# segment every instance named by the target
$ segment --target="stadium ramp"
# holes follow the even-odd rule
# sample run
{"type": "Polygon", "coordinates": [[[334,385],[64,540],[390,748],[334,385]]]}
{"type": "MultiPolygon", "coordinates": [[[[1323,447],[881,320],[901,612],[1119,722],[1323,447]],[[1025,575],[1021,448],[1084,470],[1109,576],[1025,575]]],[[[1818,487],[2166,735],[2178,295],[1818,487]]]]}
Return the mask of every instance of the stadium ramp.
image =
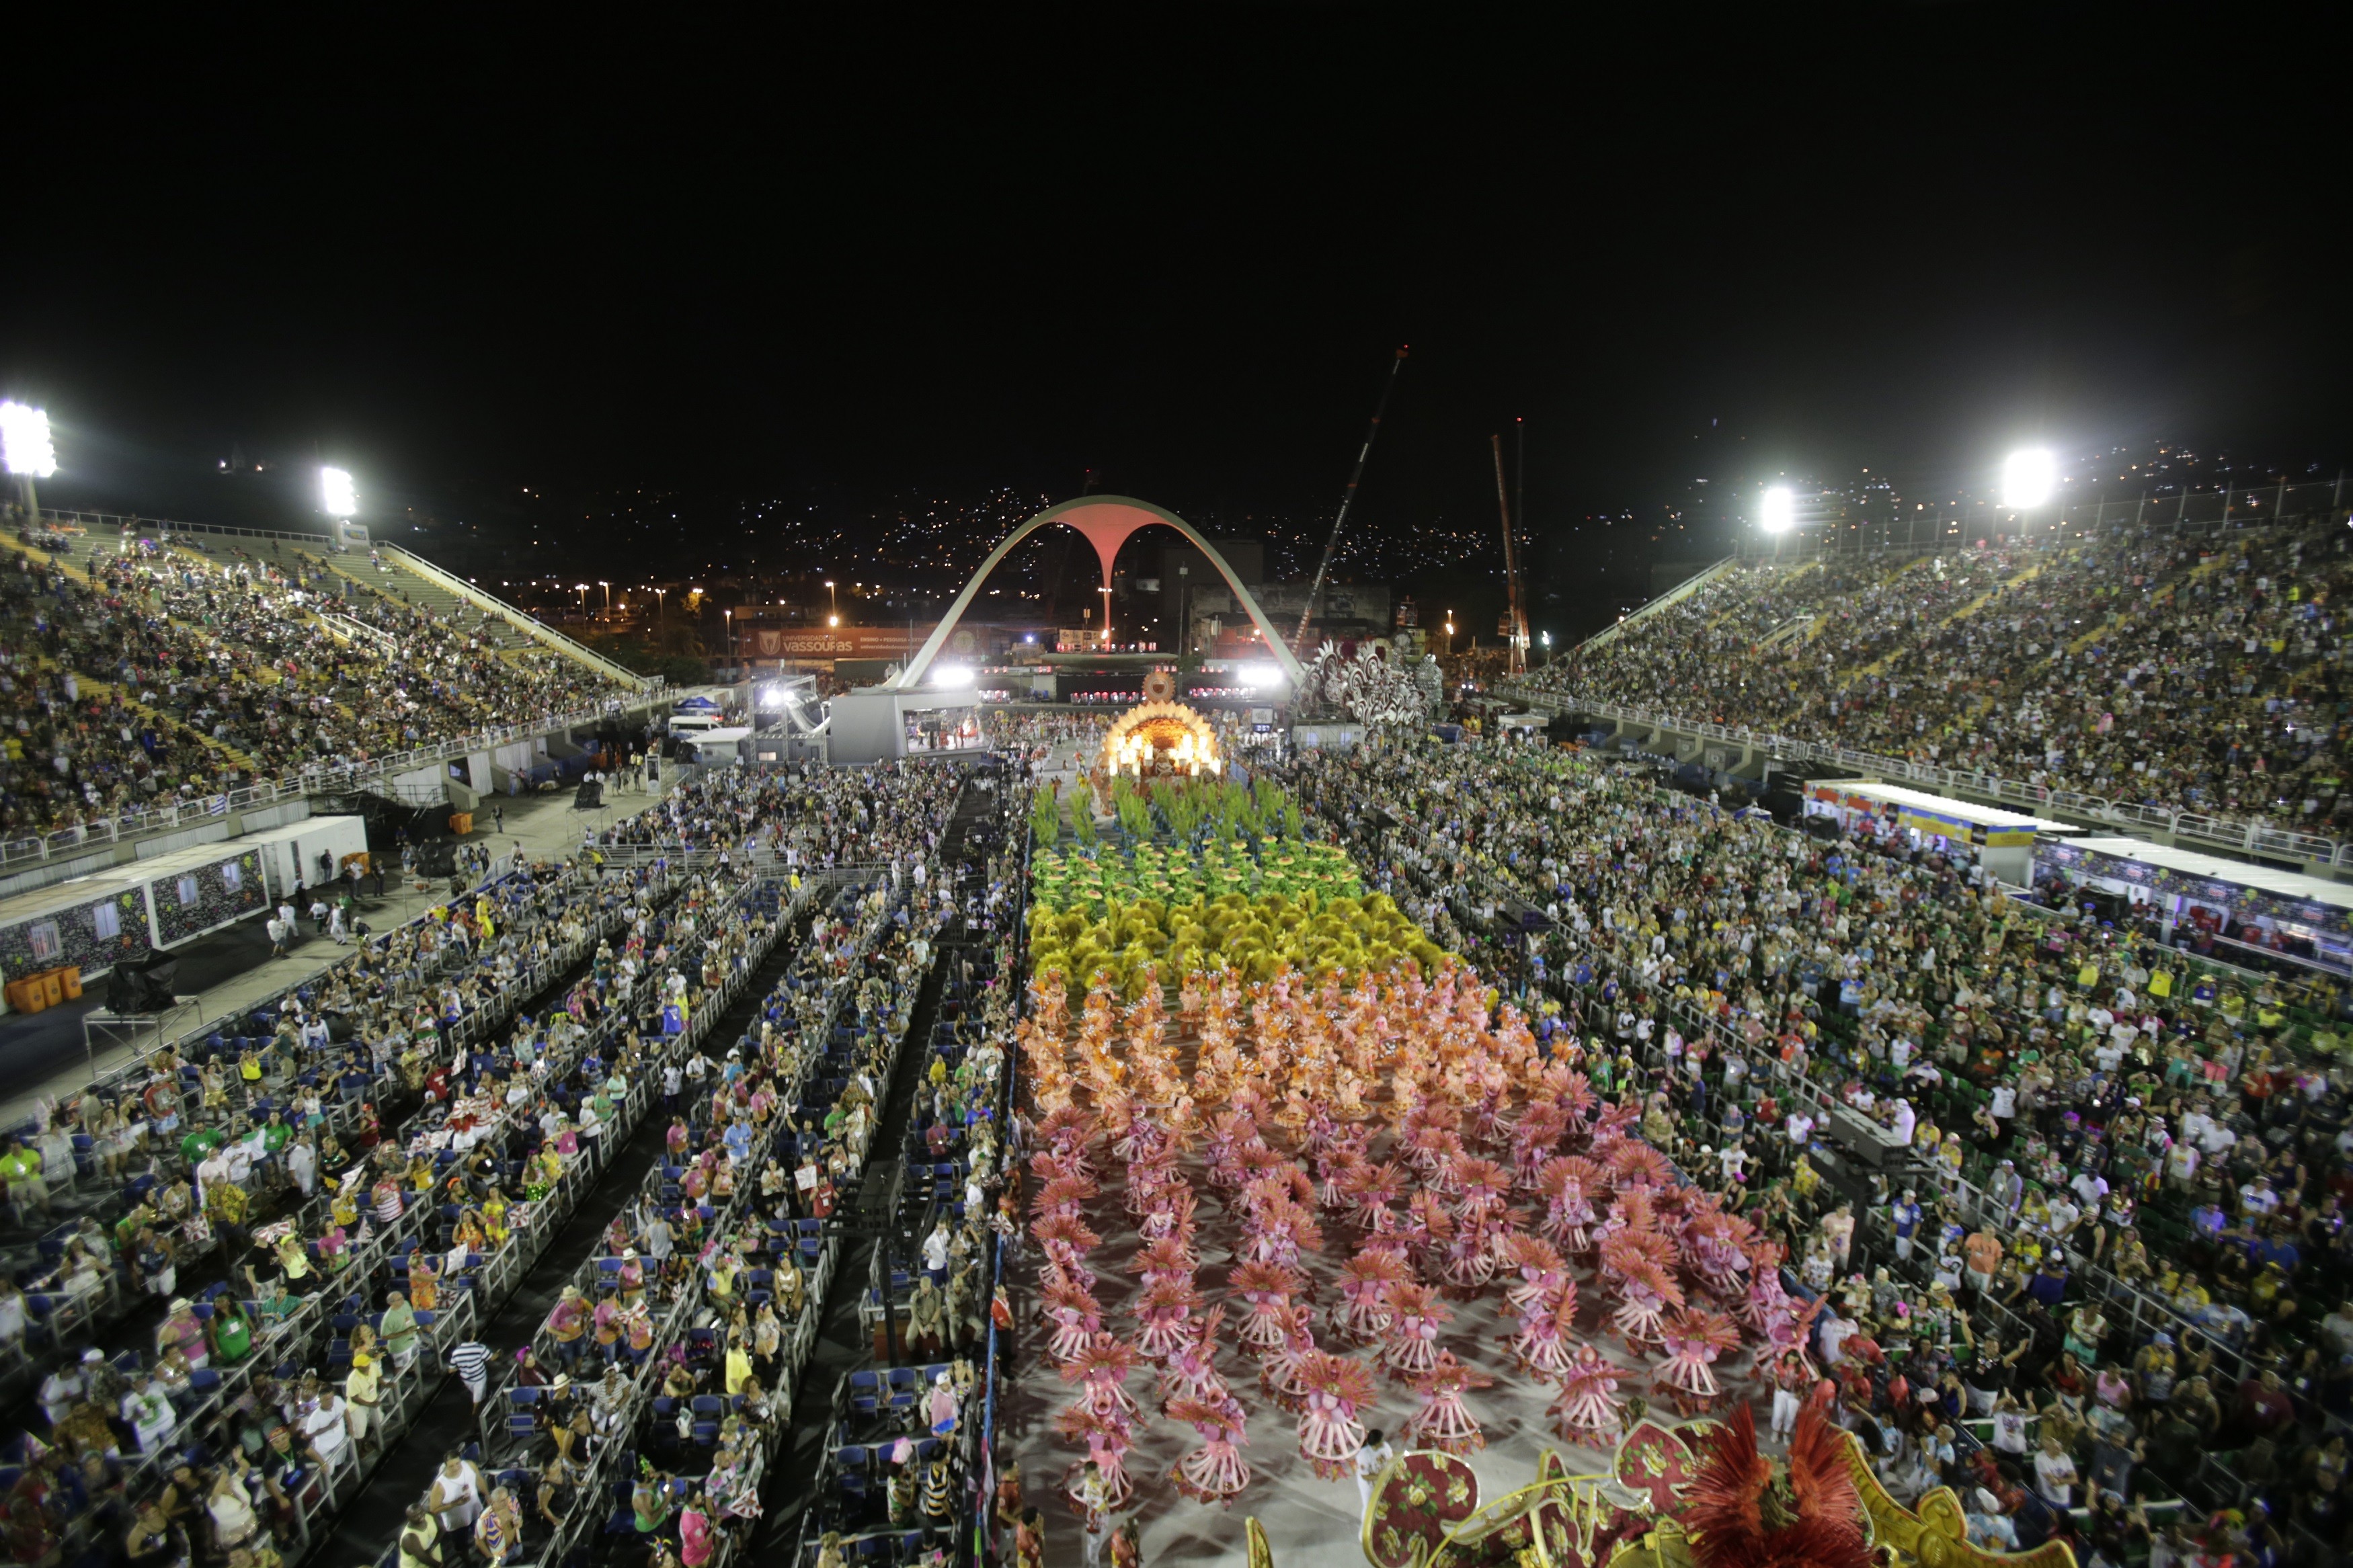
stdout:
{"type": "Polygon", "coordinates": [[[450,626],[480,637],[491,648],[510,656],[545,648],[634,689],[645,690],[649,680],[474,584],[397,545],[378,542],[373,547],[373,563],[354,555],[321,558],[327,568],[386,595],[409,603],[450,626]]]}
{"type": "Polygon", "coordinates": [[[412,594],[432,595],[449,605],[446,611],[437,607],[434,611],[458,626],[474,620],[501,623],[513,631],[628,688],[643,690],[650,685],[649,678],[638,674],[549,626],[536,617],[399,546],[379,542],[377,552],[417,582],[412,594]]]}
{"type": "Polygon", "coordinates": [[[1735,555],[1724,558],[1649,601],[1619,621],[1578,645],[1578,651],[1593,651],[1606,646],[1631,627],[1691,596],[1736,565],[1739,558],[1735,555]]]}

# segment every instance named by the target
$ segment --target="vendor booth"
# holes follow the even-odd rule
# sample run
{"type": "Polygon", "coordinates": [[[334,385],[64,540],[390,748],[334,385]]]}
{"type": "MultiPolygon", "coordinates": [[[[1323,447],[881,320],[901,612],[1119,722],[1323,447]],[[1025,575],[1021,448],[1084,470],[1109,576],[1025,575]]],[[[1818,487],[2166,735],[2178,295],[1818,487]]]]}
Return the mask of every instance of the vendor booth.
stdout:
{"type": "Polygon", "coordinates": [[[1803,810],[1806,816],[1833,819],[1851,835],[1954,856],[1984,867],[1990,875],[2016,887],[2029,884],[2038,835],[2080,832],[2073,826],[1908,788],[1867,780],[1817,780],[1807,786],[1803,810]]]}

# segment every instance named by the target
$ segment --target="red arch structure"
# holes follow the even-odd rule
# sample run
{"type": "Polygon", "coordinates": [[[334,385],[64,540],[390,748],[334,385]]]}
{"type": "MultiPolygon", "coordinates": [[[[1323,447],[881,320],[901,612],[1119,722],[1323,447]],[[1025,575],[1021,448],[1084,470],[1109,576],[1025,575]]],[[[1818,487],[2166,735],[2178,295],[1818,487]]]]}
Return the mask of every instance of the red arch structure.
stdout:
{"type": "Polygon", "coordinates": [[[1087,538],[1098,555],[1104,589],[1110,589],[1113,563],[1119,548],[1137,531],[1156,524],[1170,526],[1198,549],[1224,579],[1268,645],[1269,658],[1278,666],[1295,692],[1303,679],[1302,667],[1249,591],[1219,552],[1193,526],[1168,510],[1133,498],[1098,495],[1063,502],[1032,517],[1009,533],[984,562],[909,664],[884,689],[903,690],[920,686],[941,648],[990,574],[1023,539],[1052,523],[1071,526],[1087,538]]]}

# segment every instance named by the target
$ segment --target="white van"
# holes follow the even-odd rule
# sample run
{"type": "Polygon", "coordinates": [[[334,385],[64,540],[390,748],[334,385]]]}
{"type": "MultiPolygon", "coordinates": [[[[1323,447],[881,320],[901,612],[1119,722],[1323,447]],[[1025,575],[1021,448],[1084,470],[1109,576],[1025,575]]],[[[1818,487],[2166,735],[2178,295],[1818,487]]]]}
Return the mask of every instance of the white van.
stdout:
{"type": "Polygon", "coordinates": [[[668,721],[667,735],[673,740],[691,740],[723,726],[723,719],[719,714],[710,711],[672,712],[668,721]]]}

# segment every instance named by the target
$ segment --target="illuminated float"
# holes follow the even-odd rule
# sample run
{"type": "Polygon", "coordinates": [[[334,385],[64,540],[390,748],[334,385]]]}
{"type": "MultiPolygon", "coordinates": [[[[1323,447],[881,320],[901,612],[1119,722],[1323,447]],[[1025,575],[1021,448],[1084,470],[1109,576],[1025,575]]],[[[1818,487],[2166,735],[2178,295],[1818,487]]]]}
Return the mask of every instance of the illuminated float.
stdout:
{"type": "Polygon", "coordinates": [[[1123,712],[1104,737],[1097,766],[1103,778],[1125,777],[1142,780],[1220,776],[1225,764],[1213,730],[1203,715],[1188,706],[1172,701],[1147,701],[1123,712]]]}

